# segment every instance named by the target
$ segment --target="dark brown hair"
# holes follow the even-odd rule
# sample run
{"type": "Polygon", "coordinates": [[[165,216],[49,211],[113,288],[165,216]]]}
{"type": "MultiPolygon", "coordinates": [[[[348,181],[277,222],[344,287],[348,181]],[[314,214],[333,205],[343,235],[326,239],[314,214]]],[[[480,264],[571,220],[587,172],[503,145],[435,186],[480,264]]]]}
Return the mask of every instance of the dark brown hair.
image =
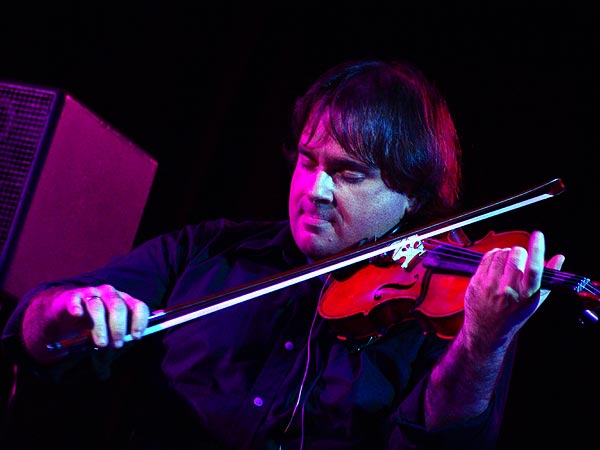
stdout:
{"type": "Polygon", "coordinates": [[[346,152],[368,164],[381,170],[382,178],[388,187],[415,198],[420,222],[446,216],[457,209],[461,188],[461,150],[456,130],[445,100],[435,86],[414,66],[405,62],[373,60],[362,60],[343,63],[324,73],[295,104],[292,121],[292,146],[287,148],[288,155],[293,162],[297,156],[297,145],[303,130],[308,126],[314,128],[325,113],[331,135],[346,152]]]}

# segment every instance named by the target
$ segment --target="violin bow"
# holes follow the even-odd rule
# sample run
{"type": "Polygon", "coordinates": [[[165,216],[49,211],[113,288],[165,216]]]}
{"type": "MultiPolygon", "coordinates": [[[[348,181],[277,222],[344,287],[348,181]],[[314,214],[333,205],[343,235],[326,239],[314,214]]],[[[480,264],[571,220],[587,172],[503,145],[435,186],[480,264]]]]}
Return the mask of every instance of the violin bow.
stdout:
{"type": "MultiPolygon", "coordinates": [[[[376,256],[400,249],[417,241],[425,239],[526,206],[551,198],[563,192],[566,188],[559,177],[547,182],[498,201],[398,235],[392,235],[355,249],[349,250],[295,269],[251,283],[230,289],[214,295],[210,295],[170,308],[154,311],[148,319],[148,325],[142,336],[146,336],[270,293],[290,286],[349,266],[376,256]]],[[[84,336],[70,338],[47,345],[47,349],[54,350],[89,343],[89,333],[84,336]]],[[[133,341],[131,334],[126,334],[124,342],[133,341]]]]}

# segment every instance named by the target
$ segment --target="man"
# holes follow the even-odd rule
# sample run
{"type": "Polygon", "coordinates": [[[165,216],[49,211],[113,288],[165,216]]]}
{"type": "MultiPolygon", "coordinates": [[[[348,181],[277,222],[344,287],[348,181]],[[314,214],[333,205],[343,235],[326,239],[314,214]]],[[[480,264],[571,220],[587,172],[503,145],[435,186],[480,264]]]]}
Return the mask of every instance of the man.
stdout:
{"type": "MultiPolygon", "coordinates": [[[[93,272],[36,287],[22,299],[5,330],[4,340],[25,372],[52,385],[67,386],[75,380],[107,380],[123,361],[150,361],[126,385],[128,395],[143,385],[148,397],[136,396],[133,407],[112,420],[105,415],[118,413],[97,399],[70,421],[56,420],[73,433],[81,425],[98,441],[115,448],[322,449],[494,448],[507,394],[516,334],[549,293],[540,290],[545,248],[543,233],[533,232],[528,246],[487,251],[465,292],[463,325],[454,339],[442,339],[424,330],[416,319],[392,324],[382,336],[359,343],[339,339],[328,321],[318,315],[319,298],[326,285],[317,277],[143,338],[150,314],[301,267],[400,230],[410,230],[456,211],[460,195],[460,149],[455,129],[443,97],[419,70],[405,63],[370,60],[344,63],[323,74],[296,103],[292,122],[293,144],[288,150],[294,167],[289,196],[289,221],[234,223],[225,219],[204,222],[155,238],[93,272]],[[88,331],[98,351],[76,351],[68,346],[54,350],[47,346],[88,331]],[[134,342],[123,342],[130,335],[134,342]]],[[[557,254],[546,266],[559,270],[565,258],[557,254]]],[[[60,445],[74,437],[65,432],[60,445]]],[[[22,443],[27,438],[13,432],[22,443]]]]}

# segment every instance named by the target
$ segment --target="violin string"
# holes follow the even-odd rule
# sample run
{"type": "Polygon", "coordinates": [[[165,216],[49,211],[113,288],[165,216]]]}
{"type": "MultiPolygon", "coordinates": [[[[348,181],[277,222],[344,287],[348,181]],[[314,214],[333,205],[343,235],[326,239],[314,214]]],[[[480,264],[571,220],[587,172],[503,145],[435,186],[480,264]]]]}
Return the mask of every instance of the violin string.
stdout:
{"type": "MultiPolygon", "coordinates": [[[[456,261],[478,263],[481,261],[482,253],[471,250],[460,248],[453,248],[452,246],[442,244],[441,246],[443,251],[438,250],[439,247],[433,250],[434,254],[456,261]]],[[[559,282],[563,285],[568,285],[577,286],[586,278],[553,269],[545,268],[542,279],[549,283],[552,281],[559,282]]]]}
{"type": "Polygon", "coordinates": [[[592,284],[587,284],[584,288],[586,291],[593,295],[597,297],[600,296],[600,288],[597,287],[592,284]]]}
{"type": "MultiPolygon", "coordinates": [[[[588,278],[571,274],[554,269],[546,268],[542,276],[542,282],[550,286],[557,286],[557,282],[560,287],[565,287],[576,292],[584,290],[594,295],[600,295],[600,290],[592,284],[588,278]]],[[[450,260],[471,263],[474,270],[481,260],[483,253],[472,250],[447,244],[439,244],[438,246],[429,251],[433,254],[450,260]]]]}

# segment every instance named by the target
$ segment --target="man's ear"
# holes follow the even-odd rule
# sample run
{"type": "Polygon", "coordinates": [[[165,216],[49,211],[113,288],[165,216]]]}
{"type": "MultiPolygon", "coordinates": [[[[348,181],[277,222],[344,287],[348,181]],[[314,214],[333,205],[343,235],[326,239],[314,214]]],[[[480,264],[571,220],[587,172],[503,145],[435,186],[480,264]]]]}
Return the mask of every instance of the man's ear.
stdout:
{"type": "Polygon", "coordinates": [[[419,208],[420,204],[416,197],[414,196],[407,196],[407,201],[405,210],[405,214],[411,215],[417,212],[419,208]]]}

